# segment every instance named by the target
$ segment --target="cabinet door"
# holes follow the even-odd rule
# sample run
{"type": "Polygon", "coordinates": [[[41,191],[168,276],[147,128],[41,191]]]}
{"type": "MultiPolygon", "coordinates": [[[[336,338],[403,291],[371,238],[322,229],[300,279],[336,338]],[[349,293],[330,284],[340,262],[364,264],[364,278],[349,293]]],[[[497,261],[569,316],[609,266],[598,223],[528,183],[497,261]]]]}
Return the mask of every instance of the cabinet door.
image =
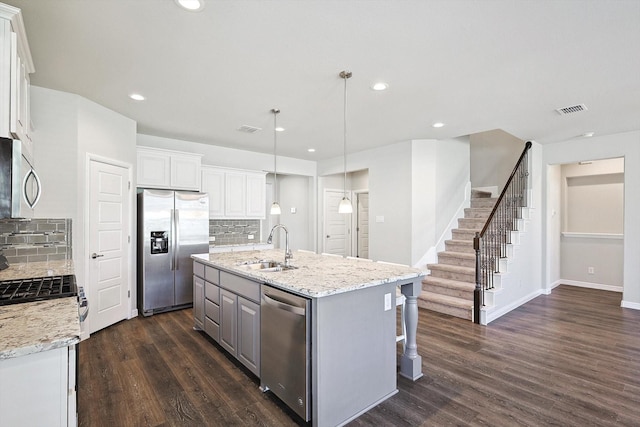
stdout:
{"type": "Polygon", "coordinates": [[[237,296],[231,292],[221,289],[220,292],[220,309],[221,313],[220,318],[220,344],[228,351],[236,357],[237,351],[237,296]]]}
{"type": "Polygon", "coordinates": [[[201,175],[200,164],[201,160],[199,156],[195,156],[175,154],[171,154],[170,163],[170,184],[172,189],[179,189],[199,191],[201,184],[201,175]]]}
{"type": "Polygon", "coordinates": [[[246,189],[247,187],[246,200],[246,217],[265,219],[265,202],[266,182],[265,175],[261,174],[247,174],[246,189]]]}
{"type": "Polygon", "coordinates": [[[193,278],[193,305],[194,323],[197,328],[203,329],[204,325],[204,302],[205,298],[204,289],[205,289],[204,280],[194,275],[193,278]]]}
{"type": "Polygon", "coordinates": [[[246,174],[239,172],[225,172],[225,216],[240,218],[245,217],[246,213],[246,174]]]}
{"type": "Polygon", "coordinates": [[[170,188],[170,157],[168,153],[139,149],[137,153],[137,187],[160,188],[170,188]]]}
{"type": "Polygon", "coordinates": [[[238,330],[237,353],[238,359],[256,375],[260,377],[260,306],[253,302],[238,296],[238,330]]]}
{"type": "Polygon", "coordinates": [[[209,197],[209,207],[210,219],[215,218],[223,218],[225,215],[225,174],[222,170],[206,167],[202,167],[202,179],[201,183],[202,187],[202,192],[208,193],[209,197]]]}

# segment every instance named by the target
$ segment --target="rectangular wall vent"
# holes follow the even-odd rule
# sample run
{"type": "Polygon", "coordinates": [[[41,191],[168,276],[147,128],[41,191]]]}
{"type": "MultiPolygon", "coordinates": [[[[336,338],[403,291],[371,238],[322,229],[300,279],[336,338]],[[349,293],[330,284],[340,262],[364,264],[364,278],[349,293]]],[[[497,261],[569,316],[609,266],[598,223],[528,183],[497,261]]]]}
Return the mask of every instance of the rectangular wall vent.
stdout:
{"type": "Polygon", "coordinates": [[[582,111],[586,111],[587,109],[586,105],[582,104],[577,104],[579,105],[575,105],[561,108],[555,110],[561,115],[565,115],[575,113],[582,111]]]}
{"type": "Polygon", "coordinates": [[[261,128],[247,125],[241,125],[237,130],[242,132],[251,133],[253,133],[262,130],[261,128]]]}

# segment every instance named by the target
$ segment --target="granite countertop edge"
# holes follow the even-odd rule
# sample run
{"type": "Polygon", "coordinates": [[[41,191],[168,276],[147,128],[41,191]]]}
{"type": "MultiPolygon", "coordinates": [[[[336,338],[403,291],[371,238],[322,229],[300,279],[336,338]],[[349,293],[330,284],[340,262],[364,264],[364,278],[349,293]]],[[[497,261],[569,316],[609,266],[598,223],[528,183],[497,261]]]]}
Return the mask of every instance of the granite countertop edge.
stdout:
{"type": "Polygon", "coordinates": [[[349,259],[303,252],[294,252],[292,263],[297,269],[274,272],[261,272],[244,268],[237,263],[246,260],[273,259],[277,260],[284,259],[284,251],[275,249],[271,250],[213,254],[202,254],[192,255],[192,258],[202,260],[205,264],[221,270],[283,289],[309,298],[320,298],[375,286],[404,281],[414,281],[426,275],[424,271],[407,266],[386,264],[349,259]],[[310,283],[309,277],[316,277],[316,284],[310,283]],[[348,275],[344,272],[348,269],[348,275]]]}
{"type": "MultiPolygon", "coordinates": [[[[0,361],[77,344],[80,340],[81,332],[78,313],[77,297],[65,297],[39,301],[0,306],[0,361]]],[[[74,274],[73,264],[71,260],[13,264],[7,269],[0,271],[0,280],[5,280],[74,274]]]]}

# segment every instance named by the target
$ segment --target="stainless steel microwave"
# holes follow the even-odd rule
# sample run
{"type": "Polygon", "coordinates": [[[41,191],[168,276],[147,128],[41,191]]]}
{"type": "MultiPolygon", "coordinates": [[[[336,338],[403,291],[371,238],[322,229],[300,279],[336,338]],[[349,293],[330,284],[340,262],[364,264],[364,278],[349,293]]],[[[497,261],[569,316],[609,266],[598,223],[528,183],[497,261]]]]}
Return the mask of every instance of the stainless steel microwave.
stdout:
{"type": "Polygon", "coordinates": [[[41,182],[31,163],[23,154],[21,141],[16,140],[0,138],[0,218],[29,218],[33,216],[33,210],[40,198],[42,191],[41,182]]]}

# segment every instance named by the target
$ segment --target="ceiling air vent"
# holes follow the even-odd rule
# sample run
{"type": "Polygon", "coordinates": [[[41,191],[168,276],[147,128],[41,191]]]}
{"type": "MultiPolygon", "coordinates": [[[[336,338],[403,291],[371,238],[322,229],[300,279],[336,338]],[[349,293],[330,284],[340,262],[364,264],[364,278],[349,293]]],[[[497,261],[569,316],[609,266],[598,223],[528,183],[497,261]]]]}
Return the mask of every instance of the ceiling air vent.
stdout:
{"type": "Polygon", "coordinates": [[[247,125],[241,125],[237,130],[242,132],[249,133],[254,133],[258,131],[263,130],[261,128],[247,125]]]}
{"type": "Polygon", "coordinates": [[[584,111],[588,110],[587,109],[586,105],[582,104],[577,104],[579,105],[575,105],[561,108],[555,110],[561,115],[565,115],[579,112],[584,111]]]}

